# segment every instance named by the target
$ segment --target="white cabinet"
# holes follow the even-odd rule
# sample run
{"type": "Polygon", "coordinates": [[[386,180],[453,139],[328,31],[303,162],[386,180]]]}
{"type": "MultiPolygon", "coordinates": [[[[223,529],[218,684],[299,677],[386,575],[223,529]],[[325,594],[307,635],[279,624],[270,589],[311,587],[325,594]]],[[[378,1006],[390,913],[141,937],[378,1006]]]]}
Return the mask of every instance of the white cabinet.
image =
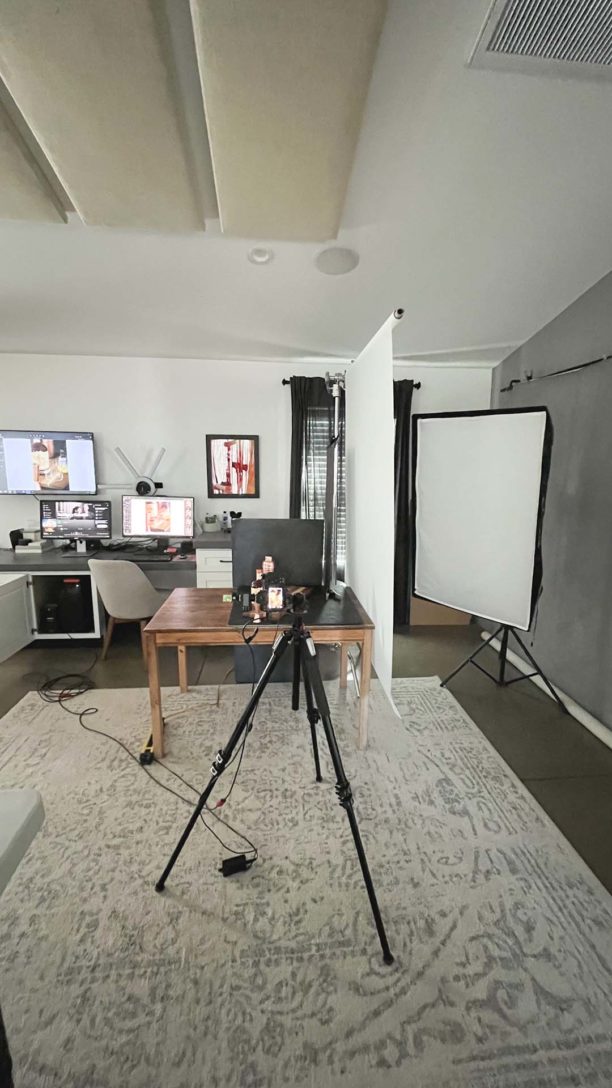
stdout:
{"type": "Polygon", "coordinates": [[[231,588],[233,584],[231,548],[197,548],[196,553],[196,564],[197,588],[231,588]]]}
{"type": "Polygon", "coordinates": [[[5,660],[32,641],[33,631],[30,590],[27,574],[0,574],[0,662],[5,660]]]}

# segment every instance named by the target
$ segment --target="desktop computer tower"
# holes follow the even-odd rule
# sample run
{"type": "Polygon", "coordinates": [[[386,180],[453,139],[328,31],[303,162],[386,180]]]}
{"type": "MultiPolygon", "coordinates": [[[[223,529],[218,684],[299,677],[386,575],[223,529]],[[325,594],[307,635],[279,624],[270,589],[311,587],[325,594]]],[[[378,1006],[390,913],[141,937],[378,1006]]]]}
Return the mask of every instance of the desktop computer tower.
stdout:
{"type": "Polygon", "coordinates": [[[72,633],[91,632],[94,626],[92,601],[88,586],[83,584],[83,579],[75,576],[63,578],[58,597],[57,620],[59,631],[72,633]]]}

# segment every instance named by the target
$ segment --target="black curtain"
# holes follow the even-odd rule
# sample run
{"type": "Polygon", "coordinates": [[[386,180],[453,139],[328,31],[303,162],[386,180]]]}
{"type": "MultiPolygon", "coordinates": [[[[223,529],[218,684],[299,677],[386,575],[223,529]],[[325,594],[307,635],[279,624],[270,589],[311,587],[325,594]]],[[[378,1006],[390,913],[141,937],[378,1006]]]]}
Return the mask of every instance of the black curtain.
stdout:
{"type": "Polygon", "coordinates": [[[394,625],[407,625],[410,621],[411,575],[410,488],[410,459],[411,405],[414,383],[410,379],[393,382],[394,392],[395,440],[394,449],[395,537],[394,572],[394,625]]]}
{"type": "Polygon", "coordinates": [[[325,503],[325,474],[321,478],[312,465],[309,472],[309,453],[314,449],[318,435],[315,432],[317,424],[316,415],[320,418],[321,412],[316,413],[315,409],[326,410],[330,437],[333,430],[333,398],[326,388],[325,380],[321,377],[292,376],[290,380],[292,421],[291,457],[290,470],[290,501],[289,516],[295,518],[316,516],[315,512],[308,509],[312,504],[313,496],[316,496],[316,506],[325,503]]]}

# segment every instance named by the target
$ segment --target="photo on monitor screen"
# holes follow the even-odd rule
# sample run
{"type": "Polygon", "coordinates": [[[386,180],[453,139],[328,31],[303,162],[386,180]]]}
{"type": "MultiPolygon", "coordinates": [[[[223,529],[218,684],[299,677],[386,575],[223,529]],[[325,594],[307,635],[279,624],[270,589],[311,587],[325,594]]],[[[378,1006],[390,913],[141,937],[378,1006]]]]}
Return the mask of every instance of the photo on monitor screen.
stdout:
{"type": "Polygon", "coordinates": [[[94,459],[93,433],[89,432],[9,431],[0,431],[0,494],[70,493],[81,494],[95,494],[97,490],[94,459]]]}
{"type": "Polygon", "coordinates": [[[179,497],[149,498],[134,496],[122,496],[122,534],[127,537],[173,537],[192,538],[194,533],[193,510],[193,497],[179,497]]]}

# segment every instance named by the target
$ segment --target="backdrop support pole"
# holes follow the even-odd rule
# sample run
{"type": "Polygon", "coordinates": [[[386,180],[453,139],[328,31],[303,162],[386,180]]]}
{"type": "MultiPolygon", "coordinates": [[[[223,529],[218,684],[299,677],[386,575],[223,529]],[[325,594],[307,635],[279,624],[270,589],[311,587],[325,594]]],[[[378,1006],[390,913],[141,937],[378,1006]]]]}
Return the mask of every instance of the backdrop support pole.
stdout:
{"type": "Polygon", "coordinates": [[[339,498],[339,460],[341,436],[340,431],[340,400],[345,387],[344,374],[338,373],[334,375],[327,373],[325,380],[327,390],[333,399],[333,434],[328,447],[326,466],[327,475],[326,480],[324,566],[324,585],[327,596],[340,600],[337,573],[338,502],[339,498]]]}

